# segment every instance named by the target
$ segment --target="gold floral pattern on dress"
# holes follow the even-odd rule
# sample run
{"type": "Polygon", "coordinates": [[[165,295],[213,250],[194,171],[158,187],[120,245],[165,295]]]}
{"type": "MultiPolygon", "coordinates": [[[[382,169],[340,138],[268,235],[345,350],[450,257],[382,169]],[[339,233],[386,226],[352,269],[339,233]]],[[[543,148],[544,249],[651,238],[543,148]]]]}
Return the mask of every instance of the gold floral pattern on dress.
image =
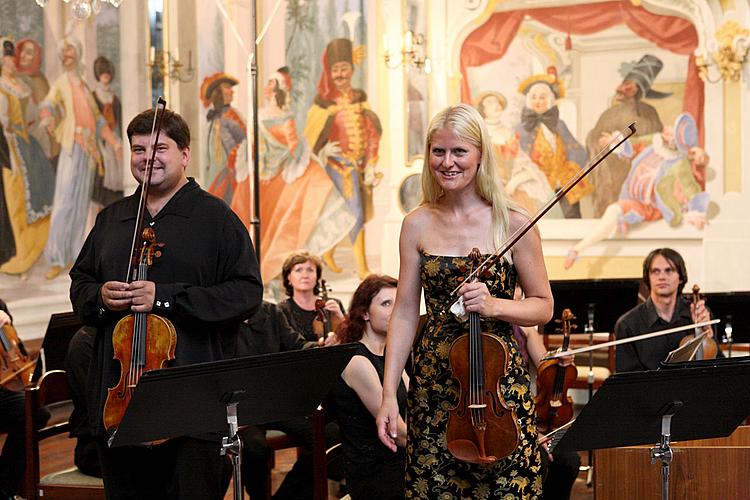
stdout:
{"type": "MultiPolygon", "coordinates": [[[[468,323],[461,323],[446,311],[455,298],[449,296],[450,292],[463,281],[469,267],[469,258],[430,255],[423,252],[421,258],[421,280],[425,295],[428,320],[414,353],[414,373],[412,378],[408,408],[409,437],[407,447],[406,498],[415,499],[444,500],[526,498],[531,499],[541,498],[540,459],[536,443],[537,432],[533,419],[535,412],[532,395],[529,390],[529,376],[509,324],[498,320],[482,319],[482,330],[502,337],[508,346],[509,369],[499,388],[506,403],[515,407],[522,431],[519,447],[510,456],[488,467],[457,461],[447,450],[446,429],[449,412],[457,404],[460,393],[459,383],[453,378],[448,359],[451,344],[459,336],[468,331],[468,323]]],[[[516,279],[515,267],[503,261],[492,265],[483,280],[493,296],[512,299],[516,279]]]]}

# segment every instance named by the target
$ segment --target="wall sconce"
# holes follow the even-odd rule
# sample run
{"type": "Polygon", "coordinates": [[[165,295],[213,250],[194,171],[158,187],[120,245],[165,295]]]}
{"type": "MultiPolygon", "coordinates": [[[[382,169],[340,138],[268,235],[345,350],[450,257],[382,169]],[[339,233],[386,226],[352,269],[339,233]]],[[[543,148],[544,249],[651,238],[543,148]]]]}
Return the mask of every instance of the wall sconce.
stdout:
{"type": "Polygon", "coordinates": [[[176,50],[173,54],[168,51],[164,52],[160,50],[157,51],[154,46],[150,46],[149,59],[147,65],[151,70],[153,76],[160,77],[164,77],[169,76],[169,78],[177,80],[183,83],[187,83],[193,79],[195,75],[195,70],[192,66],[192,51],[189,52],[187,69],[179,59],[176,50]]]}
{"type": "Polygon", "coordinates": [[[390,69],[397,69],[401,64],[411,65],[428,74],[431,72],[431,61],[426,55],[426,40],[423,34],[414,32],[410,30],[404,34],[402,46],[400,51],[400,57],[396,58],[391,52],[388,38],[385,34],[384,41],[385,50],[384,57],[386,66],[390,69]]]}
{"type": "Polygon", "coordinates": [[[695,61],[698,68],[700,78],[704,81],[711,83],[716,83],[722,80],[738,82],[750,47],[750,31],[741,27],[736,21],[727,21],[716,32],[717,43],[712,43],[706,56],[701,55],[697,56],[695,61]],[[718,72],[718,76],[711,78],[708,73],[713,66],[713,75],[718,72]]]}

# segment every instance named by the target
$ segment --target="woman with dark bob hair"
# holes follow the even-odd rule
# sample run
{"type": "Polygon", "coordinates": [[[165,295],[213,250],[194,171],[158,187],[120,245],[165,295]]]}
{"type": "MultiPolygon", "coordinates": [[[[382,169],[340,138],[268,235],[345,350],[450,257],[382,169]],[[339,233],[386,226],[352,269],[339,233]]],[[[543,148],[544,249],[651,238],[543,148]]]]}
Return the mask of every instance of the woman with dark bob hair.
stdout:
{"type": "Polygon", "coordinates": [[[398,405],[401,416],[398,423],[397,453],[392,453],[378,438],[375,417],[381,403],[386,335],[396,295],[397,279],[384,275],[369,275],[358,287],[353,295],[348,316],[338,327],[336,334],[342,343],[357,342],[358,349],[334,387],[334,394],[346,466],[346,477],[350,495],[353,500],[382,499],[404,499],[404,480],[406,429],[405,417],[408,377],[403,372],[398,390],[398,405]]]}

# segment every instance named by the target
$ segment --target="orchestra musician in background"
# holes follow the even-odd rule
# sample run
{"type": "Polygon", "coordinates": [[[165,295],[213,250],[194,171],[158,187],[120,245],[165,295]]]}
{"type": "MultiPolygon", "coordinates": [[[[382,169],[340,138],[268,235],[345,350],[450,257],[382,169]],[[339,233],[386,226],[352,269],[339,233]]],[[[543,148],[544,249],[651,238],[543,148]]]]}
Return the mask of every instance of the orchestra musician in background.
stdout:
{"type": "MultiPolygon", "coordinates": [[[[11,390],[0,386],[0,428],[6,429],[7,433],[0,457],[0,500],[13,499],[17,493],[24,473],[26,456],[24,439],[25,427],[25,396],[23,391],[11,390]]],[[[0,329],[7,325],[12,325],[12,317],[6,303],[0,298],[0,329]]],[[[40,426],[44,425],[51,415],[45,410],[37,414],[35,425],[40,426]]],[[[4,347],[0,346],[3,351],[0,355],[6,355],[4,347]]]]}
{"type": "Polygon", "coordinates": [[[397,398],[400,418],[397,427],[397,453],[392,453],[378,438],[375,418],[382,399],[382,385],[384,370],[384,354],[387,331],[396,295],[397,280],[389,276],[372,274],[362,281],[353,295],[347,317],[337,330],[336,335],[342,343],[357,343],[358,349],[334,385],[333,392],[343,445],[347,486],[352,500],[399,500],[404,498],[404,478],[406,434],[405,414],[408,379],[406,373],[402,372],[397,398]]]}
{"type": "MultiPolygon", "coordinates": [[[[643,281],[649,291],[649,298],[619,318],[615,327],[615,335],[618,340],[666,329],[711,320],[710,313],[702,299],[694,303],[683,296],[682,291],[688,279],[686,266],[683,258],[678,252],[670,248],[658,248],[649,253],[643,263],[643,281]]],[[[616,372],[655,370],[671,351],[677,348],[687,332],[683,331],[640,341],[622,344],[616,347],[616,372]]],[[[711,326],[705,326],[703,330],[713,343],[713,330],[711,326]]]]}
{"type": "MultiPolygon", "coordinates": [[[[549,452],[549,445],[552,439],[545,439],[540,436],[539,443],[544,451],[541,455],[543,467],[543,492],[545,500],[569,500],[573,486],[578,475],[581,461],[577,452],[563,452],[555,450],[549,452]]],[[[543,358],[548,354],[538,327],[520,327],[514,325],[514,332],[525,360],[534,368],[533,375],[539,367],[543,358]]],[[[567,366],[573,363],[573,356],[567,356],[560,359],[560,366],[567,366]]],[[[517,287],[517,291],[521,289],[517,287]]]]}
{"type": "MultiPolygon", "coordinates": [[[[186,172],[191,156],[189,126],[179,114],[164,109],[159,141],[154,147],[156,152],[143,222],[155,231],[157,242],[164,244],[149,270],[148,279],[126,282],[131,245],[141,189],[104,209],[99,215],[70,274],[72,280],[70,297],[74,310],[86,324],[97,328],[87,390],[93,436],[97,437],[105,490],[109,499],[177,498],[184,499],[223,499],[228,483],[227,461],[218,452],[221,441],[220,433],[174,438],[153,447],[108,447],[102,415],[108,388],[116,385],[120,374],[119,364],[113,358],[113,332],[118,321],[131,312],[158,314],[172,322],[176,331],[176,351],[169,367],[226,359],[234,356],[241,322],[261,305],[262,285],[255,252],[246,227],[224,202],[203,190],[186,172]]],[[[147,110],[136,116],[126,129],[131,148],[131,173],[140,184],[144,183],[155,110],[147,110]]]]}
{"type": "MultiPolygon", "coordinates": [[[[293,328],[300,332],[305,339],[311,341],[317,341],[322,345],[330,345],[336,343],[335,335],[330,335],[331,332],[324,332],[324,336],[319,338],[314,331],[313,322],[319,314],[315,304],[320,300],[319,295],[324,291],[319,289],[322,276],[322,263],[319,258],[307,252],[299,252],[291,255],[284,261],[282,268],[283,285],[288,297],[278,305],[293,328]]],[[[343,304],[337,299],[332,299],[325,300],[324,309],[336,325],[344,319],[345,312],[343,304]]]]}

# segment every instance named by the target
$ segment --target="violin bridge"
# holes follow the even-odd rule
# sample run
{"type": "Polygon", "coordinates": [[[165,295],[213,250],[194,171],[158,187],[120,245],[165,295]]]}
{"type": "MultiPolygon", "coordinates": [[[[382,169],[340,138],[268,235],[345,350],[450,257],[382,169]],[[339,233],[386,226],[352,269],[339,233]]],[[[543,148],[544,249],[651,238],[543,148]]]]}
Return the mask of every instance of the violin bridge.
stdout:
{"type": "Polygon", "coordinates": [[[487,405],[485,404],[472,404],[468,405],[468,408],[473,409],[483,409],[487,407],[487,405]]]}

